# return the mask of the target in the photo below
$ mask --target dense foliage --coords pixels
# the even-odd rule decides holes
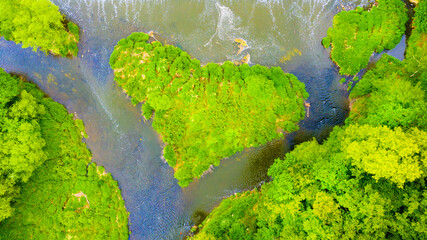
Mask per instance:
[[[425,99],[425,90],[421,89],[421,84],[413,84],[414,80],[409,77],[411,73],[406,69],[404,64],[398,60],[386,54],[384,54],[380,60],[376,63],[376,67],[365,74],[363,78],[351,92],[350,97],[353,102],[351,112],[347,122],[357,122],[362,124],[379,125],[385,125],[392,128],[397,127],[408,128],[417,127],[426,131],[427,125],[427,105]]]
[[[73,115],[68,114],[64,106],[47,97],[32,84],[11,76],[0,69],[0,222],[0,239],[127,239],[128,235],[127,219],[128,215],[116,181],[100,167],[91,162],[91,155],[85,144],[81,140],[84,134],[84,127],[81,120],[73,120]]]
[[[35,51],[39,48],[46,53],[51,52],[52,54],[64,56],[72,55],[76,56],[78,51],[77,44],[79,40],[79,30],[78,26],[71,22],[66,21],[59,11],[58,7],[48,0],[2,0],[0,3],[0,36],[4,36],[6,40],[11,40],[17,43],[23,43],[22,48],[32,47]]]
[[[405,60],[401,62],[385,54],[373,69],[369,70],[354,88],[350,96],[354,102],[348,119],[344,127],[335,127],[327,140],[321,144],[314,140],[299,145],[282,160],[278,160],[269,168],[269,174],[273,180],[263,185],[260,191],[246,192],[236,201],[234,196],[219,205],[198,228],[199,232],[192,239],[425,239],[427,235],[427,192],[426,188],[427,170],[427,141],[425,109],[425,91],[421,87],[425,74],[425,65],[413,72],[412,61]],[[426,46],[417,40],[409,42],[408,49],[412,49],[418,57]],[[237,228],[243,235],[235,235]],[[425,1],[420,1],[419,6],[425,6]],[[414,23],[417,31],[417,18]],[[423,9],[417,6],[416,11]],[[406,58],[414,56],[406,54]]]
[[[426,92],[427,88],[427,23],[427,1],[424,0],[419,2],[418,6],[415,9],[415,15],[413,21],[413,28],[410,36],[407,42],[408,45],[406,49],[404,63],[409,75],[409,80],[415,83],[415,82],[419,81],[421,82],[421,86]]]
[[[210,239],[219,239],[223,238],[244,240],[255,233],[257,227],[255,223],[255,220],[257,216],[257,207],[259,199],[259,194],[256,190],[237,194],[222,201],[221,205],[214,209],[210,215],[209,223],[205,227],[203,232],[198,235],[199,239],[209,240]],[[212,233],[207,235],[206,232]],[[228,216],[225,218],[222,216]]]
[[[405,30],[405,24],[408,19],[403,1],[399,0],[377,0],[377,4],[368,11],[360,7],[354,10],[341,12],[334,17],[333,23],[333,27],[328,29],[327,35],[322,42],[326,48],[331,46],[331,58],[340,68],[340,74],[355,75],[363,68],[367,67],[370,57],[373,52],[380,52],[386,49],[392,49],[399,43]]]
[[[19,193],[19,185],[28,181],[34,170],[48,158],[43,150],[45,146],[45,141],[41,133],[41,128],[39,124],[41,115],[45,114],[45,109],[43,105],[39,104],[33,96],[25,90],[19,89],[18,84],[18,80],[1,71],[0,74],[0,210],[0,221],[8,217],[12,214],[11,202]],[[13,101],[14,105],[10,105],[11,101]]]
[[[387,127],[354,124],[344,128],[336,127],[328,140],[321,145],[314,141],[304,143],[298,146],[282,160],[278,160],[269,170],[269,174],[274,180],[262,187],[258,202],[243,206],[238,202],[234,202],[233,211],[224,211],[223,203],[204,221],[202,230],[194,239],[268,239],[394,239],[423,239],[427,233],[426,228],[427,194],[425,190],[427,133],[414,128],[406,132],[399,128],[391,129]],[[243,223],[238,229],[243,229],[244,238],[233,236],[234,229],[231,224],[226,225],[231,219],[233,223]],[[245,216],[249,214],[250,218],[241,217],[233,220],[233,216]]]
[[[216,211],[205,220],[202,230],[194,239],[268,239],[423,239],[427,233],[426,223],[427,193],[425,189],[427,136],[426,132],[414,129],[404,133],[399,127],[393,130],[387,127],[354,124],[344,128],[335,128],[328,140],[321,145],[314,141],[307,142],[298,146],[282,160],[277,160],[269,170],[269,174],[274,180],[262,187],[258,202],[244,205],[234,201],[233,211]],[[233,228],[231,224],[226,225],[231,219],[233,223],[243,223],[238,229],[243,229],[244,238],[233,237]],[[223,202],[217,209],[224,209]],[[243,216],[236,220],[233,216]],[[244,218],[249,214],[250,218]]]
[[[167,162],[176,170],[175,175],[181,186],[187,186],[194,177],[198,177],[212,165],[218,165],[220,160],[246,148],[259,146],[271,140],[282,137],[282,131],[293,131],[298,128],[297,124],[304,116],[304,101],[308,96],[304,86],[293,74],[286,74],[278,67],[268,68],[258,65],[251,67],[246,64],[239,66],[226,62],[221,65],[212,62],[201,68],[199,60],[191,59],[187,53],[173,46],[164,46],[158,42],[147,43],[149,36],[143,33],[134,33],[126,39],[120,40],[110,58],[110,64],[115,73],[115,80],[131,97],[134,104],[142,102],[143,115],[149,120],[155,110],[153,126],[161,135],[165,143],[164,156]]]

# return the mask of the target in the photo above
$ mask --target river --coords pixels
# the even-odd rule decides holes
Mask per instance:
[[[35,83],[55,100],[65,105],[69,111],[84,120],[89,137],[85,140],[93,155],[93,161],[105,167],[119,183],[130,217],[131,239],[179,239],[223,198],[240,191],[257,187],[267,179],[267,169],[275,158],[283,156],[294,144],[316,137],[321,141],[334,126],[342,124],[348,113],[347,89],[338,83],[340,78],[337,69],[329,59],[329,50],[323,48],[320,43],[332,21],[333,16],[344,7],[348,9],[365,3],[369,0],[260,0],[256,1],[230,0],[219,1],[193,0],[52,0],[66,16],[80,26],[82,31],[79,46],[79,56],[71,59],[56,57],[33,51],[2,39],[0,43],[0,64],[7,72],[22,74]],[[310,96],[308,100],[311,106],[308,117],[300,123],[301,131],[287,135],[286,140],[279,140],[258,148],[248,149],[222,161],[221,165],[188,187],[181,190],[173,176],[173,171],[161,158],[162,144],[150,121],[144,123],[139,109],[131,105],[130,101],[120,88],[114,85],[112,72],[108,63],[109,57],[119,39],[126,37],[133,31],[155,31],[165,41],[178,46],[203,63],[230,60],[239,60],[249,52],[251,63],[269,66],[281,66],[284,71],[293,73],[305,84]],[[250,47],[237,56],[234,38],[244,38]]]

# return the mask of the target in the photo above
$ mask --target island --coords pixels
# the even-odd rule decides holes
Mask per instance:
[[[185,187],[195,178],[199,177],[213,166],[218,166],[221,160],[247,148],[261,146],[269,141],[283,137],[283,131],[290,132],[297,130],[299,121],[305,117],[304,101],[308,96],[304,84],[293,75],[284,73],[279,67],[268,68],[260,65],[251,66],[244,64],[239,66],[227,61],[222,64],[212,63],[202,66],[198,60],[190,57],[189,54],[174,46],[164,45],[157,41],[148,42],[149,35],[142,33],[133,33],[128,37],[119,41],[110,57],[110,64],[114,71],[115,81],[131,98],[132,104],[142,103],[142,114],[147,119],[154,118],[153,127],[160,135],[164,143],[164,158],[175,171],[175,178],[179,180],[179,185]]]

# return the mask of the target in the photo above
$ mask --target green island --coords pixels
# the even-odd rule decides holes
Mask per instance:
[[[46,53],[50,52],[55,55],[68,56],[77,56],[78,50],[77,44],[79,41],[79,27],[75,24],[66,20],[60,12],[58,7],[48,0],[0,0],[0,7],[1,11],[0,18],[0,36],[17,43],[22,43],[23,48],[32,47],[35,52],[38,49]]]
[[[425,92],[426,70],[426,37],[427,1],[420,1],[415,9],[415,15],[404,61],[400,61],[386,54],[362,78],[355,86],[350,95],[352,104],[350,114],[344,126],[334,128],[328,139],[319,144],[315,139],[297,146],[282,159],[277,159],[268,172],[273,180],[263,185],[260,189],[236,194],[226,199],[199,225],[192,228],[194,235],[189,239],[392,239],[425,239],[427,235],[427,192],[426,187],[427,171],[426,97]],[[339,45],[339,41],[334,47],[344,47]]]
[[[125,207],[118,184],[104,168],[91,162],[91,154],[82,140],[83,136],[87,137],[84,128],[83,122],[79,119],[73,120],[73,115],[67,113],[65,107],[48,97],[33,84],[8,74],[0,68],[0,239],[127,239],[129,234],[128,229],[128,213]]]
[[[154,113],[153,127],[161,136],[166,145],[164,149],[164,158],[175,171],[175,178],[179,180],[179,185],[185,187],[195,178],[199,177],[213,165],[218,166],[221,160],[249,147],[256,147],[283,136],[283,131],[290,132],[298,129],[297,123],[305,116],[304,101],[308,96],[304,84],[291,74],[286,74],[278,67],[269,68],[257,65],[251,67],[246,64],[238,66],[226,61],[222,64],[210,63],[202,67],[199,60],[190,58],[189,54],[174,46],[164,45],[157,41],[149,43],[149,36],[144,33],[132,33],[129,37],[119,41],[110,58],[110,64],[114,71],[116,83],[131,97],[133,105],[142,102],[142,111],[145,118],[150,119]]]
[[[405,31],[405,24],[408,19],[406,12],[405,4],[400,0],[378,0],[372,7],[367,10],[359,7],[354,10],[340,12],[334,18],[333,23],[333,27],[328,29],[327,35],[322,42],[327,49],[331,45],[331,58],[340,68],[340,74],[345,75],[355,75],[363,68],[367,67],[370,57],[373,52],[381,52],[385,49],[392,49],[399,43]]]

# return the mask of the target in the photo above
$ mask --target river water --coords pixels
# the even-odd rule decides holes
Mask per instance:
[[[329,59],[329,51],[324,49],[320,43],[332,21],[333,15],[345,8],[366,4],[369,0],[260,0],[256,1],[230,0],[218,1],[198,0],[53,0],[68,17],[82,28],[79,56],[71,59],[48,56],[0,39],[0,64],[7,72],[22,74],[35,83],[55,100],[65,105],[69,111],[84,120],[89,137],[85,141],[93,154],[93,161],[105,167],[119,183],[130,217],[131,239],[180,239],[194,223],[200,220],[223,198],[240,191],[257,187],[267,179],[266,171],[275,158],[283,156],[294,144],[316,137],[320,140],[326,136],[333,126],[342,124],[348,112],[347,90],[337,82],[340,78],[335,67]],[[308,101],[311,105],[308,117],[300,123],[302,130],[288,135],[285,139],[272,142],[262,147],[246,150],[222,161],[221,165],[188,187],[181,190],[173,176],[173,170],[161,160],[162,144],[150,121],[145,123],[140,115],[140,110],[132,105],[127,97],[113,82],[113,74],[108,63],[109,57],[119,39],[126,37],[133,31],[155,31],[165,41],[178,46],[203,63],[230,60],[238,60],[248,53],[251,57],[251,63],[272,66],[280,65],[284,71],[293,73],[305,84],[310,96]],[[233,42],[235,38],[244,38],[250,47],[242,53],[236,56],[237,49]]]

